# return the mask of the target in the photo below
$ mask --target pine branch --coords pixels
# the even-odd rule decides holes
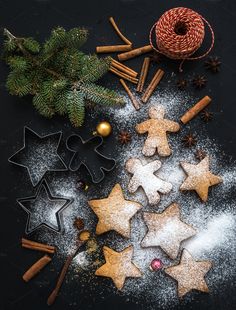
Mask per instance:
[[[71,91],[69,91],[66,95],[68,103],[69,103],[67,106],[69,118],[73,126],[78,127],[82,125],[84,120],[85,115],[84,98],[82,94],[75,90]]]
[[[120,104],[124,103],[122,98],[115,92],[101,86],[96,85],[95,82],[107,72],[110,65],[110,58],[100,59],[95,55],[86,55],[77,49],[87,41],[88,32],[84,29],[74,28],[67,32],[61,27],[52,30],[50,37],[41,47],[39,43],[32,38],[20,38],[15,36],[8,30],[4,28],[4,34],[6,38],[4,45],[5,59],[10,68],[6,85],[10,93],[14,95],[23,96],[29,94],[34,95],[33,104],[40,114],[46,117],[50,117],[57,113],[62,115],[67,113],[71,122],[75,126],[82,126],[85,116],[85,104],[86,100],[91,100],[95,103],[105,105]]]
[[[120,105],[124,104],[124,102],[123,98],[119,96],[116,92],[94,84],[90,83],[84,83],[79,85],[78,90],[79,88],[86,98],[98,104],[111,105]]]

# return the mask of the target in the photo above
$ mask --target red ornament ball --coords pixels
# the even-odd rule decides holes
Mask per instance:
[[[150,265],[150,269],[153,271],[156,271],[162,268],[163,266],[163,264],[161,260],[157,258],[156,258],[154,259],[153,259]]]

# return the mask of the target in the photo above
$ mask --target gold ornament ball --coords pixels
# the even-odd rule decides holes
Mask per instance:
[[[99,123],[96,128],[97,133],[103,137],[106,137],[110,135],[112,130],[112,128],[109,122],[105,121],[103,121]]]

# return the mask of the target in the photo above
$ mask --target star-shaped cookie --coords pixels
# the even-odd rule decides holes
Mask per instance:
[[[221,182],[222,182],[222,178],[219,176],[212,174],[209,169],[209,156],[206,156],[201,162],[196,165],[185,162],[180,163],[183,169],[186,173],[187,177],[180,187],[180,190],[195,190],[201,199],[202,201],[206,202],[208,197],[208,190],[210,186],[216,185]]]
[[[142,275],[141,271],[136,267],[132,261],[133,249],[132,245],[119,252],[117,252],[110,248],[104,245],[103,252],[105,257],[106,263],[96,270],[95,275],[100,276],[108,277],[112,279],[114,283],[118,290],[120,290],[123,288],[125,281],[127,277],[141,277]]]
[[[143,247],[147,247],[160,246],[163,251],[167,253],[170,258],[174,259],[177,257],[180,246],[180,243],[184,240],[189,238],[195,234],[196,230],[189,225],[183,222],[180,218],[180,212],[178,204],[172,203],[166,210],[161,213],[154,213],[144,212],[144,220],[147,225],[148,231],[141,244]]]
[[[165,268],[165,272],[173,278],[178,282],[178,296],[182,298],[185,294],[194,289],[204,292],[209,292],[209,290],[204,277],[213,265],[210,261],[195,261],[189,252],[185,249],[184,249],[181,256],[180,262],[178,265]]]
[[[125,199],[120,185],[116,184],[107,198],[87,201],[89,205],[98,217],[99,220],[96,229],[96,234],[101,234],[109,231],[114,230],[120,234],[125,237],[130,237],[130,220],[134,215],[142,206],[138,203],[134,201],[130,201]]]

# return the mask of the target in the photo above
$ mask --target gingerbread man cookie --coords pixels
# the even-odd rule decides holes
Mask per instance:
[[[149,112],[149,117],[151,118],[141,123],[136,126],[136,131],[140,134],[149,133],[144,145],[142,152],[145,156],[150,156],[154,155],[156,151],[161,156],[167,156],[171,155],[171,150],[167,138],[167,132],[177,132],[180,128],[179,124],[173,121],[164,118],[165,110],[163,106],[159,105],[150,107]]]
[[[154,174],[158,170],[159,170],[161,166],[161,162],[158,160],[153,161],[145,165],[144,166],[139,159],[135,158],[130,158],[126,163],[126,170],[133,175],[128,185],[128,189],[130,193],[136,192],[139,187],[142,187],[147,197],[150,204],[156,204],[160,201],[160,197],[159,193],[166,194],[170,192],[172,188],[172,184],[161,179]]]

